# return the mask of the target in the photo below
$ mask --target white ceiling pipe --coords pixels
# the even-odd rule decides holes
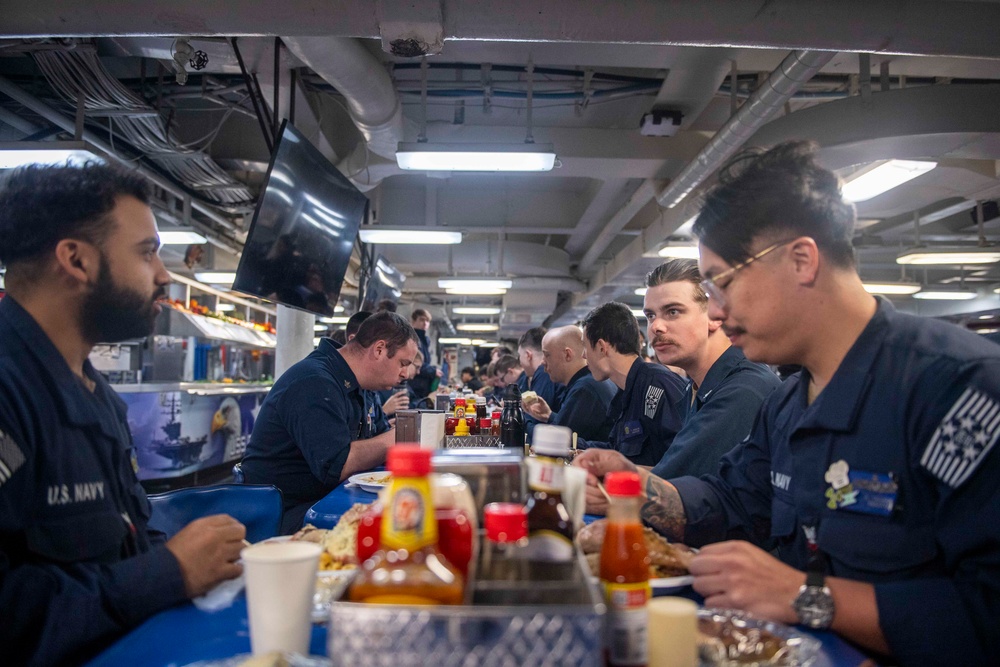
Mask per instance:
[[[344,97],[352,120],[364,136],[370,152],[394,160],[398,144],[403,138],[403,116],[400,102],[389,76],[382,64],[356,39],[341,37],[282,37],[282,41],[293,54],[325,80],[335,87]],[[365,146],[358,145],[363,155]]]
[[[656,199],[661,206],[671,208],[677,204],[716,170],[730,157],[762,126],[783,110],[784,104],[836,54],[829,52],[807,51],[795,51],[785,58],[779,66],[714,136],[697,157],[657,195]]]

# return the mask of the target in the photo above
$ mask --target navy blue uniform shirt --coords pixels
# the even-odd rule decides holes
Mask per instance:
[[[331,340],[325,337],[311,354],[291,367],[276,381],[262,405],[242,462],[246,484],[275,484],[283,493],[284,512],[281,533],[291,533],[300,529],[306,510],[340,483],[340,478],[352,441],[374,437],[378,433],[379,421],[371,397],[374,393],[361,389],[353,373]]]
[[[426,331],[421,329],[415,329],[419,340],[419,350],[423,356],[423,363],[417,373],[409,382],[409,383],[417,397],[421,399],[426,397],[431,393],[434,381],[437,379],[437,367],[431,364],[430,349],[429,339]]]
[[[83,661],[156,612],[187,599],[178,562],[165,546],[163,534],[146,528],[151,508],[135,474],[133,448],[126,417],[126,406],[87,361],[83,373],[97,385],[93,393],[86,388],[32,317],[10,295],[0,300],[0,611],[0,662],[18,665],[68,664]]]
[[[687,381],[662,365],[644,362],[637,356],[628,373],[624,390],[619,390],[613,399],[608,413],[614,420],[609,442],[593,441],[580,441],[578,446],[582,448],[595,447],[616,449],[635,464],[651,466],[659,462],[683,424],[686,411],[682,403]]]
[[[698,476],[715,472],[722,456],[745,439],[751,428],[765,398],[780,384],[780,380],[767,366],[747,360],[739,348],[731,346],[712,365],[692,401],[693,383],[689,383],[682,404],[687,407],[687,415],[683,426],[662,458],[651,471],[662,478],[690,475]]]
[[[518,385],[522,392],[529,390],[533,391],[544,399],[552,411],[558,411],[562,406],[566,390],[565,386],[552,381],[543,365],[539,365],[529,379],[526,372],[522,373],[518,381]],[[524,412],[527,436],[530,443],[534,425],[538,423],[528,412]]]
[[[562,401],[562,407],[557,413],[554,409],[547,423],[567,427],[577,433],[579,438],[589,440],[604,441],[608,439],[614,421],[608,413],[612,401],[617,392],[617,388],[611,380],[598,381],[594,379],[589,368],[584,365],[565,386],[565,395]]]
[[[1000,448],[994,447],[1000,435],[1000,348],[952,324],[898,313],[880,298],[878,310],[813,404],[807,404],[809,377],[806,371],[786,381],[768,397],[746,442],[725,456],[716,476],[674,478],[686,511],[685,542],[696,546],[724,539],[747,539],[767,549],[776,549],[781,560],[801,570],[807,566],[807,534],[812,534],[828,563],[829,575],[873,583],[881,628],[897,662],[903,665],[995,665],[1000,650]],[[834,472],[847,469],[850,483],[836,490]]]

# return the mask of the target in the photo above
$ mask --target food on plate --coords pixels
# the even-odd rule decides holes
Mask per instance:
[[[528,391],[522,392],[520,396],[522,405],[526,405],[539,399],[538,393],[528,390]]]
[[[712,665],[772,665],[776,666],[797,664],[794,655],[790,655],[791,648],[786,641],[765,629],[752,624],[742,622],[738,619],[724,616],[713,616],[698,619],[699,643],[699,653],[703,662]]]
[[[292,540],[313,542],[323,546],[324,550],[320,557],[320,570],[333,570],[352,569],[357,567],[356,544],[358,529],[362,517],[369,508],[370,504],[356,503],[343,515],[332,530],[320,529],[308,524],[292,536]]]
[[[648,527],[644,527],[643,534],[650,560],[650,578],[654,579],[688,575],[688,565],[694,553],[690,548],[682,544],[672,543]],[[592,572],[596,576],[599,572],[600,549],[604,541],[607,524],[606,518],[595,521],[579,530],[575,538],[578,546],[585,555]]]
[[[392,477],[391,473],[385,472],[378,472],[365,475],[356,478],[357,483],[364,484],[383,485],[387,485],[392,481]]]

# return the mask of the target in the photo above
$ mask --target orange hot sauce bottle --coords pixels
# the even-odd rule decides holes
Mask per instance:
[[[648,611],[647,603],[651,596],[649,581],[649,560],[639,516],[639,499],[641,488],[639,476],[633,472],[612,472],[605,475],[604,486],[610,498],[607,530],[600,557],[600,576],[608,609],[606,644],[606,664],[617,667],[645,667],[648,661],[647,638]]]
[[[447,604],[461,604],[463,600],[463,577],[438,550],[438,532],[428,475],[431,471],[431,452],[418,446],[396,445],[388,449],[387,467],[393,475],[383,512],[380,531],[381,548],[364,563],[348,593],[350,601],[383,604],[430,605]]]

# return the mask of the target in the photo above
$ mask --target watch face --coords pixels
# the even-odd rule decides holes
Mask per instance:
[[[828,587],[803,586],[794,603],[794,607],[802,624],[812,628],[828,628],[832,621],[834,608],[832,597]]]

